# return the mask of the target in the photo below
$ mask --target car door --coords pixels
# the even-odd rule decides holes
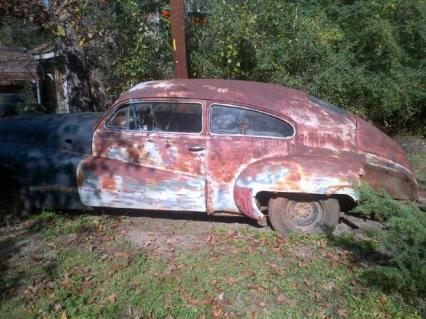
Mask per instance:
[[[281,157],[286,156],[289,152],[290,142],[294,135],[294,127],[288,122],[274,115],[240,105],[233,105],[220,102],[209,104],[209,136],[207,146],[208,157],[207,162],[208,189],[207,210],[211,212],[218,211],[239,212],[240,210],[235,200],[235,182],[239,175],[251,164],[266,158]],[[250,194],[247,198],[241,199],[247,202],[246,206],[251,205],[251,196],[256,194]]]
[[[96,131],[93,144],[93,156],[83,162],[79,171],[79,190],[83,203],[90,206],[98,206],[143,209],[168,210],[206,211],[205,186],[205,157],[206,139],[203,122],[203,111],[205,107],[202,102],[190,100],[158,100],[156,101],[134,101],[120,106],[105,122],[104,126]]]

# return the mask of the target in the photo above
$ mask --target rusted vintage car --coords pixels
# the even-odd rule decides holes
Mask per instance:
[[[268,216],[273,227],[283,233],[332,231],[338,222],[340,212],[349,209],[356,204],[357,196],[353,188],[354,182],[365,181],[375,187],[384,189],[393,197],[399,199],[417,199],[418,187],[405,153],[396,142],[357,116],[297,90],[274,85],[242,81],[214,80],[168,80],[140,83],[123,94],[105,114],[94,113],[19,117],[0,120],[0,164],[3,176],[14,176],[19,184],[20,197],[27,206],[56,209],[89,209],[95,207],[109,207],[142,210],[169,211],[224,212],[241,214],[258,221],[259,225],[266,225]]]

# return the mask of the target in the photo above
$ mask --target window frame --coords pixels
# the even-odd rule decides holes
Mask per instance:
[[[286,140],[294,138],[296,134],[296,126],[289,120],[261,110],[255,109],[252,107],[242,106],[233,104],[214,102],[209,105],[209,110],[208,115],[209,113],[208,124],[208,133],[213,136],[234,136],[250,138],[260,138],[275,139]],[[273,117],[290,125],[293,130],[293,134],[289,136],[285,137],[258,135],[235,134],[229,133],[221,134],[212,132],[211,128],[212,114],[213,106],[221,106],[242,109],[254,112],[261,113],[265,115]]]
[[[155,99],[151,100],[143,100],[133,99],[121,102],[115,109],[110,111],[112,112],[106,116],[102,127],[104,130],[122,132],[142,133],[149,134],[154,134],[169,135],[173,134],[192,135],[203,135],[205,131],[205,114],[204,110],[205,108],[205,104],[199,100],[159,100]],[[133,104],[140,104],[143,103],[158,103],[181,104],[197,104],[201,106],[201,132],[189,132],[167,131],[158,131],[154,130],[150,131],[140,130],[124,129],[107,127],[107,124],[120,110]]]

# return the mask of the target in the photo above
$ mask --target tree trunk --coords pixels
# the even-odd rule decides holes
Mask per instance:
[[[66,73],[67,86],[69,102],[69,112],[77,112],[98,111],[103,110],[106,101],[105,90],[102,81],[103,79],[101,71],[93,66],[88,60],[88,56],[85,51],[81,46],[78,37],[71,25],[64,25],[65,32],[65,36],[60,39],[60,46],[64,60]]]

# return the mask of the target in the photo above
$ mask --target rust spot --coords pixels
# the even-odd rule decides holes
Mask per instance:
[[[100,187],[103,189],[112,190],[116,190],[117,186],[115,181],[113,177],[104,175],[104,176],[101,177],[100,182]]]

